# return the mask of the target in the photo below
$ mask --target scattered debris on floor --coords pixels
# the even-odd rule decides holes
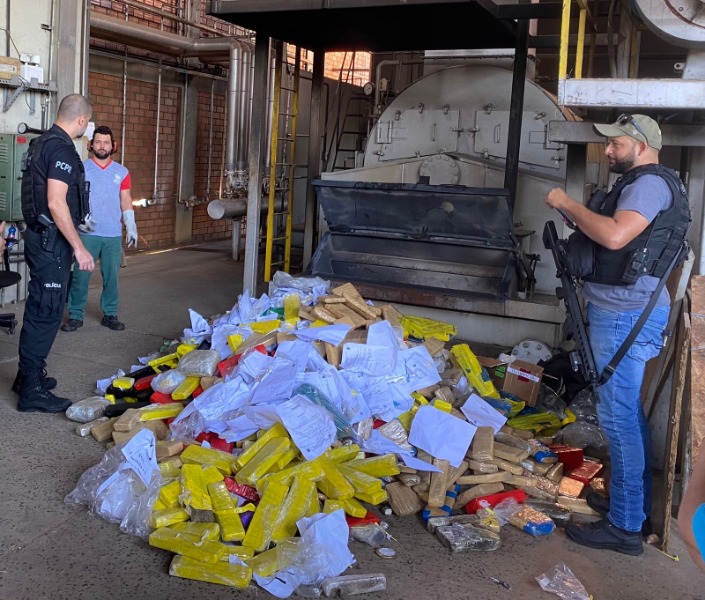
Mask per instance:
[[[296,278],[277,272],[269,293],[255,300],[245,291],[230,311],[207,320],[190,309],[190,328],[130,369],[98,382],[96,394],[70,406],[66,417],[77,422],[76,433],[108,444],[102,462],[87,470],[65,501],[79,504],[153,546],[174,553],[170,575],[242,588],[254,583],[278,597],[352,595],[386,590],[385,574],[346,572],[356,561],[347,544],[355,542],[371,547],[380,559],[395,559],[394,539],[381,515],[416,516],[450,553],[499,549],[504,527],[514,527],[534,537],[549,535],[572,520],[600,517],[584,500],[588,488],[604,493],[603,465],[585,449],[604,450],[590,396],[578,394],[569,407],[543,380],[543,367],[505,354],[496,358],[477,356],[449,324],[399,312],[393,305],[372,305],[349,283],[335,287],[318,278]],[[491,577],[493,583],[511,589],[511,583]]]

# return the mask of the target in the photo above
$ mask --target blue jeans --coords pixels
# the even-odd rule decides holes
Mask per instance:
[[[640,394],[646,362],[659,354],[663,344],[663,336],[669,313],[669,307],[655,307],[635,340],[608,381],[597,389],[597,410],[598,422],[608,441],[611,465],[609,522],[620,528],[632,532],[640,531],[644,520],[651,513],[651,490],[652,482],[650,429],[644,413]],[[588,303],[587,314],[590,341],[598,372],[602,372],[631,330],[642,311],[615,312]]]

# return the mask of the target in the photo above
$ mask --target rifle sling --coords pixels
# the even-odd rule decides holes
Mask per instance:
[[[649,302],[642,312],[639,318],[630,332],[618,350],[608,364],[601,373],[597,386],[604,385],[612,375],[628,349],[632,344],[638,335],[653,309],[664,286],[671,272],[682,256],[687,248],[687,244],[683,244],[681,250],[674,256],[651,296]]]

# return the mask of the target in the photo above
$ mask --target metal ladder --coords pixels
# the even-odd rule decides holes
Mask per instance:
[[[355,153],[359,150],[358,145],[361,139],[368,133],[369,125],[369,107],[370,101],[368,97],[364,95],[352,93],[343,102],[343,83],[351,83],[356,67],[356,52],[353,51],[350,62],[347,61],[347,51],[341,65],[335,95],[337,103],[336,119],[331,136],[330,144],[326,153],[325,170],[330,171],[351,168],[345,164],[338,164],[342,154],[343,163],[351,157],[355,160]],[[364,134],[360,129],[360,119],[365,119],[366,126]]]
[[[287,274],[291,267],[292,227],[297,130],[301,51],[300,47],[296,46],[294,64],[287,62],[286,46],[283,46],[282,63],[275,71],[270,152],[270,165],[268,183],[268,204],[266,226],[264,274],[264,282],[270,282],[273,276],[272,267],[281,267]],[[292,87],[282,86],[282,68],[285,64],[289,68],[293,66]],[[280,112],[283,92],[289,102],[290,112]],[[275,245],[282,245],[281,259],[275,260]],[[280,136],[280,116],[286,119]],[[277,195],[281,201],[277,205]],[[282,146],[280,153],[280,142]]]

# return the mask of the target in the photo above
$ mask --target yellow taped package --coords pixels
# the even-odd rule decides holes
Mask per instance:
[[[248,324],[249,327],[254,333],[265,334],[278,329],[281,325],[281,321],[277,320],[269,320],[267,321],[255,322]]]
[[[367,513],[367,509],[357,500],[354,498],[343,500],[339,501],[344,509],[345,513],[353,517],[361,518],[365,517]],[[370,497],[374,497],[372,494]]]
[[[227,341],[228,345],[234,354],[238,349],[242,344],[244,339],[241,334],[233,334],[227,337]]]
[[[117,377],[111,381],[111,385],[116,388],[125,390],[126,389],[131,389],[134,385],[136,379],[129,377]]]
[[[184,556],[175,556],[170,565],[169,574],[176,577],[224,585],[239,588],[246,588],[250,583],[252,576],[252,570],[246,566],[222,561],[215,564],[204,563]]]
[[[233,471],[233,467],[234,461],[233,456],[225,452],[211,448],[205,448],[196,444],[191,444],[181,453],[180,458],[184,464],[197,464],[206,466],[211,465],[217,468],[223,475],[231,475]]]
[[[273,481],[268,484],[266,489],[255,512],[242,544],[254,548],[256,552],[262,552],[267,549],[271,539],[272,532],[282,504],[284,501],[289,490],[288,487]]]
[[[158,498],[163,504],[165,508],[179,507],[179,498],[182,492],[181,484],[180,480],[175,480],[163,486],[162,486],[159,492]]]
[[[235,508],[215,511],[215,517],[221,529],[221,537],[224,542],[235,542],[242,541],[245,536],[245,531],[238,510]]]
[[[158,419],[164,419],[177,416],[184,409],[184,404],[180,402],[171,402],[173,403],[159,404],[154,404],[140,409],[140,421],[146,421]]]
[[[238,470],[244,467],[264,446],[268,442],[272,439],[278,437],[289,438],[288,434],[285,428],[280,423],[276,423],[274,426],[265,432],[250,446],[242,453],[235,458],[235,470]]]
[[[284,297],[284,319],[288,325],[294,326],[299,322],[299,318],[298,314],[300,306],[300,297],[298,293],[294,293],[288,294]]]
[[[180,477],[180,470],[182,462],[179,456],[173,456],[158,463],[162,479],[166,480]]]
[[[355,493],[353,486],[341,473],[337,465],[325,459],[321,459],[321,464],[325,474],[324,478],[316,483],[319,490],[331,499],[345,499],[352,498]]]
[[[293,537],[297,531],[296,522],[305,516],[311,503],[311,496],[316,494],[316,486],[314,482],[300,477],[296,477],[279,512],[276,522],[273,529],[272,540],[276,542],[287,537]]]
[[[207,484],[207,489],[211,499],[212,505],[214,511],[222,511],[236,508],[236,504],[224,482],[220,481]]]
[[[372,494],[367,494],[359,492],[355,494],[355,498],[356,498],[363,502],[374,505],[378,505],[388,500],[388,496],[385,488],[377,491]]]
[[[294,477],[303,477],[315,482],[323,479],[325,475],[319,458],[309,461],[297,464],[278,472],[268,474],[259,481],[257,487],[258,491],[261,492],[265,490],[267,485],[270,481],[276,481],[288,487],[292,485]]]
[[[343,501],[328,498],[324,501],[324,505],[322,511],[323,513],[328,514],[332,513],[338,510],[344,510]]]
[[[181,501],[184,506],[196,510],[212,510],[212,504],[203,477],[203,471],[201,465],[195,464],[183,464],[181,471],[181,478],[182,492]]]
[[[215,541],[219,541],[221,534],[221,527],[216,523],[181,522],[171,525],[169,528],[179,533],[193,536],[194,541],[206,540]]]
[[[374,477],[347,465],[342,464],[338,466],[341,473],[352,485],[356,493],[373,494],[382,488],[382,483],[381,479]]]
[[[214,465],[201,465],[203,469],[203,474],[204,484],[207,486],[212,483],[223,482],[225,477],[221,471]]]
[[[477,358],[467,344],[456,344],[451,348],[450,353],[452,361],[462,370],[471,386],[475,388],[482,397],[500,398],[500,395],[490,378],[488,373],[480,364]]]
[[[189,376],[180,384],[177,387],[171,394],[173,400],[179,401],[188,399],[196,388],[200,385],[200,376]]]
[[[325,452],[325,457],[333,463],[340,463],[355,459],[360,452],[360,447],[356,444],[352,444],[345,446],[340,446],[336,448],[330,449]]]
[[[368,475],[379,478],[398,475],[400,472],[395,454],[385,454],[362,459],[356,459],[347,463],[346,466],[356,469]]]
[[[193,537],[188,534],[182,534],[167,527],[163,527],[155,530],[149,535],[149,544],[155,547],[166,550],[201,561],[208,563],[217,563],[225,551],[225,547],[222,543],[209,540],[194,542]]]
[[[282,455],[277,461],[274,467],[273,471],[277,472],[282,470],[294,460],[298,456],[299,452],[298,448],[293,447]]]
[[[254,573],[261,577],[268,577],[280,570],[279,561],[279,554],[276,548],[271,549],[258,554],[251,559],[244,562],[251,568]]]
[[[424,340],[432,337],[444,341],[448,341],[457,334],[457,328],[452,324],[417,316],[404,315],[399,319],[404,331],[405,337],[411,337],[420,340]]]
[[[199,346],[196,344],[191,344],[181,343],[176,349],[176,355],[180,358],[192,351],[196,349]]]
[[[236,557],[244,561],[246,561],[254,556],[254,549],[250,548],[246,546],[231,544],[224,544],[226,549],[225,554],[221,557],[221,561],[229,562],[231,556]]]
[[[443,412],[447,413],[451,413],[453,407],[452,404],[442,400],[438,398],[436,398],[432,401],[431,405],[435,408]]]
[[[257,481],[273,468],[282,455],[290,449],[291,445],[289,438],[278,437],[280,438],[274,438],[265,444],[262,448],[243,468],[239,470],[235,476],[235,480],[240,484],[248,485],[254,487],[257,485]]]
[[[166,527],[173,524],[186,521],[190,518],[187,511],[180,507],[175,507],[171,508],[167,508],[162,510],[154,510],[151,515],[150,520],[150,525],[154,528]]]
[[[169,368],[174,368],[178,364],[179,356],[177,353],[173,353],[151,360],[147,364],[157,371],[161,371],[160,367]]]

